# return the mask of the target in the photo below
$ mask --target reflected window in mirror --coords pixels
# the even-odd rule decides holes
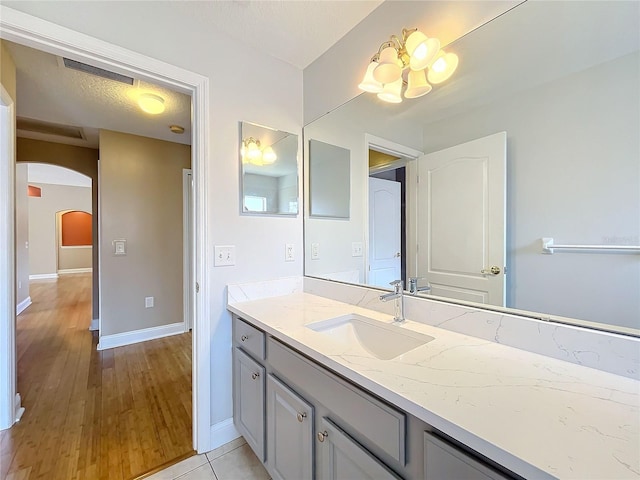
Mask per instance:
[[[241,122],[241,129],[239,150],[240,154],[241,194],[241,212],[245,214],[298,215],[298,135],[247,122]]]

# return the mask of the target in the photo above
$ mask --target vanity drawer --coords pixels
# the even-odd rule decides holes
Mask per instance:
[[[233,329],[233,339],[235,343],[247,352],[251,354],[257,359],[264,360],[265,356],[265,334],[261,331],[237,317],[234,316]]]
[[[338,422],[343,429],[355,437],[364,437],[367,441],[362,440],[368,448],[377,449],[402,466],[406,464],[405,444],[406,440],[406,415],[355,386],[340,378],[269,336],[267,343],[267,351],[269,364],[284,377],[299,387],[303,386],[309,398],[314,398],[330,411],[333,418],[339,418],[343,422]]]

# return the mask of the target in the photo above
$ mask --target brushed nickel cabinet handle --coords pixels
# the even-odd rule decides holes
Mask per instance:
[[[254,380],[260,376],[259,373],[253,373],[252,375],[252,379],[254,379]]]
[[[324,432],[318,432],[317,437],[319,442],[324,442],[325,438],[329,435],[328,434],[325,430]]]
[[[247,340],[248,338],[248,336],[246,335],[242,335],[241,337],[241,341],[243,342]]]
[[[297,413],[297,420],[300,422],[304,422],[302,421],[306,418],[307,414],[303,412],[304,413]]]

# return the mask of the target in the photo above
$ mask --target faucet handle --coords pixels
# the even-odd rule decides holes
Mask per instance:
[[[395,280],[389,283],[389,284],[394,287],[394,291],[397,293],[401,292],[403,291],[403,287],[404,285],[402,280]]]

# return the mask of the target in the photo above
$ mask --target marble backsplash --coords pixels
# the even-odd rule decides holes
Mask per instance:
[[[635,379],[640,378],[640,339],[633,337],[534,319],[526,317],[436,301],[426,298],[407,295],[405,299],[405,317],[429,325],[558,359]],[[312,294],[392,315],[395,303],[379,301],[380,290],[308,277],[290,277],[266,281],[232,285],[228,285],[228,302],[232,303],[303,292]]]

